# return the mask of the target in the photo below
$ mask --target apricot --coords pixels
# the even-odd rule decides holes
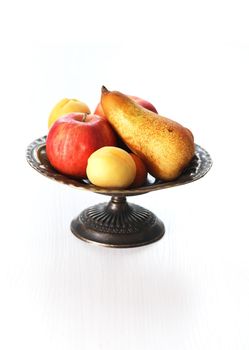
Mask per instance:
[[[86,170],[87,176],[90,182],[97,186],[108,188],[126,188],[130,186],[134,180],[136,173],[136,167],[135,162],[129,153],[122,149],[117,147],[109,146],[105,146],[92,153],[88,160],[87,168]]]
[[[64,98],[57,103],[52,110],[49,116],[48,123],[48,128],[50,128],[55,121],[62,116],[74,112],[86,113],[90,113],[90,110],[88,106],[83,102],[76,99],[72,99]]]
[[[130,153],[130,154],[134,161],[136,166],[136,175],[134,180],[132,184],[131,183],[131,187],[137,187],[142,186],[145,182],[147,178],[147,175],[148,173],[144,163],[143,162],[138,156],[132,153]]]

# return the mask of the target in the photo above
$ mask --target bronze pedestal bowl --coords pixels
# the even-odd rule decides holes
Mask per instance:
[[[82,211],[71,223],[71,230],[74,235],[82,240],[110,247],[125,248],[145,245],[159,240],[164,234],[165,230],[163,222],[154,214],[150,211],[138,205],[127,202],[126,196],[133,196],[189,183],[198,180],[208,172],[212,165],[212,160],[208,153],[201,146],[196,145],[195,155],[188,167],[176,180],[168,182],[161,181],[148,176],[147,182],[143,186],[136,188],[119,190],[102,188],[92,185],[86,180],[78,180],[59,173],[51,166],[47,158],[46,151],[46,135],[31,143],[27,148],[26,157],[30,166],[43,175],[51,179],[73,187],[105,195],[111,196],[111,200],[107,203],[103,203],[92,206]]]

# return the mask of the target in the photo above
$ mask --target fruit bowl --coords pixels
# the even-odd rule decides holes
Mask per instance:
[[[204,176],[210,169],[212,165],[212,161],[208,152],[198,145],[195,145],[195,155],[189,165],[181,175],[176,180],[167,182],[156,179],[149,175],[147,181],[143,186],[135,188],[123,189],[110,189],[94,186],[85,179],[77,179],[61,174],[52,167],[47,158],[46,151],[46,135],[32,142],[28,147],[26,153],[27,160],[31,167],[43,175],[51,179],[73,187],[94,192],[100,194],[111,196],[110,203],[102,203],[88,208],[81,212],[71,223],[71,230],[73,234],[82,240],[110,247],[117,247],[122,248],[139,246],[151,243],[157,241],[164,235],[165,231],[164,225],[160,219],[154,214],[148,210],[140,206],[133,204],[127,202],[126,197],[144,194],[149,192],[173,187],[186,184],[197,180]]]

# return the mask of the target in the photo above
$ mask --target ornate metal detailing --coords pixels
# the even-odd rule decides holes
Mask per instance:
[[[93,206],[85,210],[80,216],[80,220],[85,223],[85,226],[90,229],[94,229],[104,233],[125,234],[133,234],[139,231],[148,225],[152,225],[156,219],[154,215],[150,211],[143,208],[137,205],[129,205],[125,200],[124,202],[125,197],[118,197],[116,202],[115,196],[109,204],[104,203]]]
[[[161,238],[164,233],[164,225],[152,212],[137,205],[128,203],[127,204],[126,197],[112,197],[110,203],[102,203],[85,209],[76,219],[72,221],[71,228],[72,232],[79,238],[88,241],[113,247],[131,247],[148,244]]]

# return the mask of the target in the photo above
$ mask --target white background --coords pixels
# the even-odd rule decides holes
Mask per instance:
[[[0,295],[0,349],[95,350],[152,349],[193,350],[202,349],[249,350],[249,307],[248,142],[249,94],[249,15],[246,1],[142,1],[60,1],[40,2],[23,0],[0,2],[0,28],[1,50],[0,58],[1,148]],[[107,249],[86,244],[76,239],[69,230],[71,219],[88,206],[108,199],[95,194],[73,189],[48,180],[29,167],[25,159],[25,149],[30,142],[47,133],[47,117],[53,105],[63,97],[80,98],[93,110],[100,99],[100,87],[104,84],[110,89],[140,96],[152,102],[161,114],[176,120],[192,130],[198,143],[209,151],[214,161],[213,169],[200,181],[188,185],[131,198],[132,202],[140,204],[155,212],[165,223],[167,233],[159,242],[145,247],[122,250]]]

